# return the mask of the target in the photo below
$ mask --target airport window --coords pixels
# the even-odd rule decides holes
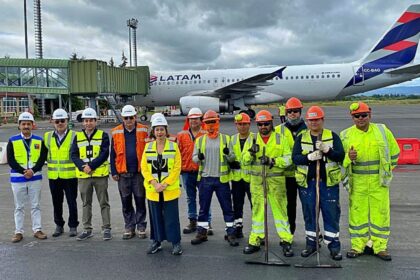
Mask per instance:
[[[291,76],[290,79],[293,79],[293,76]]]
[[[309,79],[309,76],[307,74],[306,79]]]
[[[311,79],[314,79],[314,75],[311,75]]]
[[[335,76],[336,75],[332,74],[332,78],[335,78]]]
[[[322,75],[321,78],[324,78],[324,75]]]
[[[230,79],[227,79],[228,84],[230,81]]]
[[[319,75],[316,75],[316,78],[319,79]]]
[[[0,86],[2,86],[6,85],[6,67],[0,67]]]
[[[330,75],[325,76],[328,78],[330,78]]]
[[[209,81],[208,79],[208,83],[211,83],[210,79]]]
[[[340,78],[340,74],[337,74],[337,78]]]
[[[304,79],[304,76],[301,76],[301,79]]]
[[[18,67],[9,67],[7,70],[8,85],[11,86],[20,86],[20,72]]]

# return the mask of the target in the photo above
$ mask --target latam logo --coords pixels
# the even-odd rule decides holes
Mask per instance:
[[[199,74],[193,74],[189,75],[185,74],[180,74],[178,75],[171,75],[164,77],[166,76],[161,76],[151,75],[150,79],[150,83],[152,83],[158,81],[162,82],[171,81],[184,81],[195,80],[199,80],[201,79],[201,75]]]

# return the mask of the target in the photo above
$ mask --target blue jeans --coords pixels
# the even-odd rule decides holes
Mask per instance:
[[[197,181],[198,172],[181,172],[182,179],[183,183],[183,187],[185,188],[187,196],[188,214],[188,218],[191,220],[197,220],[198,217],[197,212],[197,205],[196,201],[197,193],[198,186]],[[209,209],[208,216],[208,222],[211,223],[211,209]]]

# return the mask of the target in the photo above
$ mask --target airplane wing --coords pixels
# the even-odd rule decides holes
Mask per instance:
[[[187,95],[192,96],[206,96],[224,98],[236,96],[240,97],[253,95],[262,90],[266,86],[272,85],[272,82],[267,82],[277,76],[282,80],[282,72],[285,70],[286,66],[284,66],[273,72],[269,73],[258,74],[235,83],[219,88],[215,90],[200,90],[188,92]]]
[[[388,71],[384,71],[387,73],[392,74],[419,74],[420,72],[420,64],[415,64],[417,65],[411,65],[407,67],[403,67],[398,69]]]

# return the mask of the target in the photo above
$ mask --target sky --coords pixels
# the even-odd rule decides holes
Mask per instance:
[[[112,57],[116,64],[120,64],[122,51],[129,58],[127,19],[134,18],[139,19],[139,26],[137,30],[138,56],[138,65],[148,65],[155,71],[254,67],[264,65],[294,65],[350,62],[358,59],[368,52],[379,39],[413,1],[399,0],[350,0],[344,1],[324,0],[163,0],[41,0],[42,14],[44,58],[57,58],[68,59],[74,52],[80,57],[109,61]],[[23,13],[23,0],[0,0],[0,56],[25,57]],[[29,57],[35,57],[34,42],[33,1],[27,0],[28,23]]]

